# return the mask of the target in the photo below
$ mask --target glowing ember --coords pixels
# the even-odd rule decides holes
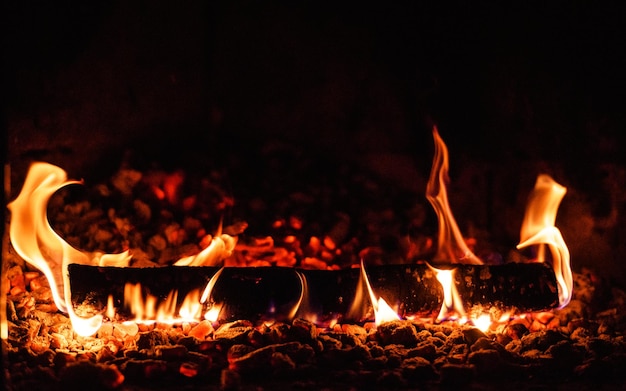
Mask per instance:
[[[433,207],[437,215],[439,224],[438,233],[438,246],[436,255],[434,260],[438,262],[445,261],[445,262],[471,264],[482,264],[483,262],[468,248],[458,227],[451,210],[448,201],[446,185],[449,181],[448,170],[449,169],[447,148],[435,127],[433,130],[433,135],[435,143],[435,152],[431,172],[426,191],[426,196]]]
[[[304,318],[310,313],[308,310],[309,307],[308,302],[308,283],[306,277],[303,273],[296,271],[298,277],[301,284],[301,292],[297,302],[293,307],[288,316],[288,319],[294,319],[298,313],[308,314],[302,317]]]
[[[520,243],[516,246],[521,249],[533,245],[538,245],[537,262],[546,262],[546,245],[550,251],[552,265],[556,276],[559,289],[559,298],[560,308],[565,307],[572,298],[573,280],[570,264],[570,254],[559,229],[555,227],[556,216],[560,202],[566,193],[566,188],[556,182],[549,175],[540,175],[537,179],[535,186],[529,197],[525,216],[520,233]]]

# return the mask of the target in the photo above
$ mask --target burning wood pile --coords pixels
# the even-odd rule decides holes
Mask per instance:
[[[19,197],[11,203],[10,243],[3,245],[3,291],[7,309],[2,328],[5,378],[9,389],[70,389],[81,386],[93,389],[346,389],[401,389],[452,387],[579,387],[597,382],[616,390],[626,382],[622,369],[626,363],[625,323],[626,294],[597,276],[593,270],[571,273],[567,247],[554,223],[564,188],[543,174],[531,194],[518,248],[506,261],[483,243],[474,243],[462,236],[448,205],[446,189],[448,159],[445,145],[435,130],[436,153],[426,196],[437,213],[439,232],[428,231],[422,205],[359,174],[351,177],[366,191],[358,200],[341,191],[340,203],[324,185],[314,185],[311,193],[297,192],[268,206],[266,200],[251,200],[246,206],[250,219],[227,218],[235,203],[219,183],[220,175],[191,179],[183,172],[142,172],[126,166],[106,182],[78,195],[62,169],[41,162],[32,166]],[[339,206],[339,212],[312,212],[316,197],[326,206]],[[378,210],[357,204],[384,205]]]

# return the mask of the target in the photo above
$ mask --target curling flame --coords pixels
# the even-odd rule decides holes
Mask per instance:
[[[298,313],[303,312],[307,312],[308,308],[308,284],[306,276],[302,273],[296,270],[296,275],[298,276],[301,286],[301,291],[298,299],[296,303],[288,315],[288,319],[294,319]],[[304,315],[307,316],[308,314]]]
[[[49,199],[59,189],[70,184],[81,183],[77,181],[68,181],[65,172],[59,168],[45,163],[37,163],[32,166],[26,179],[22,190],[18,197],[8,205],[11,215],[10,236],[12,244],[16,251],[23,259],[43,272],[50,283],[55,304],[59,310],[67,312],[67,308],[63,286],[66,275],[67,266],[70,262],[78,259],[80,263],[85,263],[86,259],[83,254],[72,248],[59,237],[49,224],[46,211]]]
[[[382,323],[400,319],[400,317],[388,304],[381,296],[377,299],[372,288],[366,273],[363,261],[361,261],[361,277],[365,284],[368,291],[371,302],[374,310],[375,316],[375,323],[377,326]]]
[[[207,284],[202,294],[200,299],[200,303],[206,303],[211,296],[211,294],[218,279],[225,267],[223,267],[215,273],[211,278]],[[214,303],[210,307],[210,309],[205,313],[204,318],[214,323],[218,320],[221,311],[222,305],[218,305]]]
[[[565,307],[572,298],[573,281],[570,263],[570,256],[569,251],[559,229],[555,227],[556,214],[560,203],[566,193],[566,188],[556,182],[549,176],[544,174],[538,176],[535,186],[529,197],[525,216],[520,233],[520,243],[516,246],[519,249],[533,245],[538,245],[537,262],[546,262],[546,245],[550,251],[551,261],[559,288],[559,300],[560,308]]]
[[[67,266],[71,263],[88,264],[92,263],[87,255],[72,247],[54,232],[47,219],[47,205],[51,196],[61,188],[68,185],[82,183],[78,181],[69,181],[65,172],[58,167],[45,163],[34,163],[30,169],[21,192],[15,200],[7,206],[11,212],[10,237],[12,244],[16,251],[24,260],[42,271],[50,283],[51,290],[55,304],[59,310],[68,313],[75,330],[78,334],[84,336],[93,335],[99,328],[102,322],[102,315],[97,315],[86,319],[78,316],[72,308]]]
[[[446,187],[446,183],[449,182],[448,171],[449,168],[447,147],[439,135],[436,126],[433,129],[433,135],[435,143],[435,152],[430,177],[427,185],[426,196],[429,201],[435,210],[439,221],[438,240],[438,247],[435,260],[440,261],[447,261],[452,263],[479,264],[483,263],[466,245],[452,213],[448,201]]]

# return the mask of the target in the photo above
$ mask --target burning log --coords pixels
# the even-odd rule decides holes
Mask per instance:
[[[238,319],[261,320],[284,320],[297,316],[315,315],[318,321],[332,320],[357,321],[368,320],[372,304],[362,299],[363,304],[355,310],[354,302],[363,283],[360,269],[326,270],[310,270],[276,267],[221,268],[215,267],[185,267],[137,268],[101,267],[72,264],[68,268],[74,306],[90,305],[97,310],[104,310],[111,296],[120,316],[129,316],[124,310],[124,293],[126,285],[140,283],[144,291],[162,300],[169,296],[172,290],[177,290],[177,297],[182,298],[195,289],[203,291],[211,279],[221,270],[207,302],[221,305],[220,319],[230,321]],[[503,310],[538,311],[556,307],[559,303],[557,284],[553,270],[543,263],[509,263],[501,265],[455,265],[454,283],[464,303],[470,306],[494,307]],[[429,314],[440,309],[444,299],[444,293],[432,267],[425,263],[366,267],[368,279],[376,294],[385,299],[402,316]]]

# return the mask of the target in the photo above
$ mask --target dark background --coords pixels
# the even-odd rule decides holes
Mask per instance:
[[[126,152],[139,150],[166,167],[193,164],[201,168],[236,158],[245,162],[254,150],[278,140],[327,161],[350,162],[378,174],[395,185],[423,195],[432,157],[431,127],[436,124],[450,151],[451,205],[464,231],[471,225],[494,232],[494,239],[515,245],[526,199],[538,173],[547,172],[569,189],[556,221],[569,245],[575,270],[591,265],[622,284],[626,280],[625,189],[626,61],[626,6],[607,2],[603,4],[558,1],[547,4],[524,2],[493,5],[458,2],[391,4],[296,2],[287,4],[257,2],[71,1],[48,2],[3,2],[3,87],[6,160],[11,163],[14,196],[31,160],[45,160],[63,166],[73,178],[106,176],[118,168]],[[198,151],[207,158],[198,163]]]

